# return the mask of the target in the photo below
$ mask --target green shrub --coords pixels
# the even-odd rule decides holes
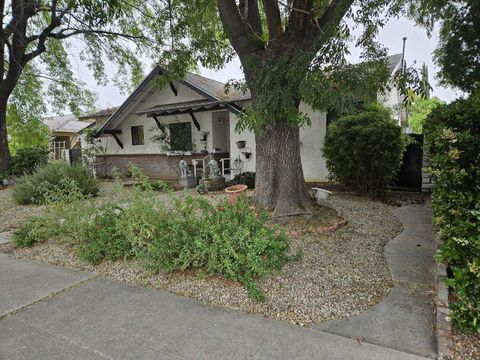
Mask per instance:
[[[203,195],[207,194],[209,190],[208,191],[208,187],[205,183],[201,183],[196,186],[196,191],[197,189],[198,194]]]
[[[434,222],[444,243],[437,254],[439,260],[448,263],[452,271],[452,277],[447,281],[457,299],[451,303],[450,319],[459,328],[470,328],[480,333],[480,140],[480,94],[476,94],[467,99],[462,99],[435,109],[428,118],[424,127],[426,143],[430,158],[433,180],[432,206],[434,214]]]
[[[108,204],[99,209],[97,213],[85,227],[81,235],[81,240],[77,246],[78,255],[82,259],[93,264],[97,264],[106,259],[113,261],[121,258],[125,258],[131,255],[131,245],[126,238],[117,225],[122,216],[122,209],[115,205]]]
[[[272,228],[265,226],[270,214],[266,212],[258,213],[249,209],[247,198],[242,198],[234,205],[229,204],[226,200],[215,206],[209,203],[207,199],[187,197],[183,200],[174,199],[174,207],[166,211],[160,212],[152,242],[145,253],[145,257],[150,267],[155,270],[162,269],[169,271],[191,269],[201,269],[210,274],[220,274],[226,277],[240,282],[245,285],[250,296],[259,300],[263,300],[263,295],[256,285],[255,279],[265,276],[273,270],[281,268],[289,259],[289,240],[284,233],[277,228]]]
[[[328,127],[323,152],[326,158],[326,163],[332,179],[340,183],[347,188],[361,193],[376,196],[383,196],[388,186],[392,181],[400,168],[402,157],[406,144],[406,140],[399,126],[392,120],[390,112],[379,104],[367,106],[364,111],[353,115],[349,115],[339,118]]]
[[[49,226],[47,217],[32,217],[27,220],[21,227],[14,232],[12,239],[13,244],[18,247],[31,247],[35,244],[46,240],[50,237],[55,229],[51,226]]]
[[[34,173],[37,169],[39,167],[44,165],[48,162],[49,150],[43,147],[34,147],[30,148],[23,148],[17,149],[15,153],[12,157],[9,169],[9,175],[17,177],[25,175]]]
[[[46,237],[54,237],[74,244],[79,258],[96,265],[105,259],[112,260],[123,258],[135,257],[143,260],[148,268],[154,271],[162,269],[167,271],[198,270],[210,274],[219,274],[243,284],[251,297],[261,300],[263,295],[255,283],[258,279],[281,267],[292,258],[289,254],[289,239],[279,228],[266,225],[270,214],[250,209],[246,198],[241,198],[234,206],[225,200],[214,206],[205,198],[187,196],[181,198],[171,195],[171,202],[166,205],[153,195],[153,189],[143,190],[139,187],[135,187],[133,196],[128,195],[122,196],[121,206],[113,201],[96,208],[92,200],[79,200],[69,203],[53,203],[48,208],[48,221],[41,220],[37,223],[26,225],[19,230],[21,234],[26,233],[24,243],[32,244]]]
[[[36,173],[21,178],[13,190],[13,197],[16,202],[20,204],[42,204],[64,200],[68,200],[77,197],[84,197],[97,196],[99,189],[98,183],[88,171],[80,165],[75,165],[71,166],[67,163],[63,162],[52,162],[41,168]]]
[[[235,176],[230,183],[232,185],[238,184],[242,184],[247,185],[249,189],[254,189],[255,187],[255,172],[246,171],[248,172],[243,172]]]

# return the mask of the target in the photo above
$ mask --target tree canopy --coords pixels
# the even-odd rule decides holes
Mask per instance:
[[[91,70],[99,84],[104,84],[108,79],[107,63],[115,63],[118,71],[113,80],[124,88],[139,81],[142,76],[142,65],[139,57],[152,55],[157,49],[153,41],[157,27],[154,21],[154,3],[137,0],[114,0],[104,1],[82,0],[77,1],[65,0],[38,1],[33,0],[13,0],[2,3],[0,15],[2,21],[0,44],[1,58],[3,63],[0,69],[0,172],[7,169],[10,157],[7,142],[7,131],[6,118],[8,113],[10,126],[21,121],[25,129],[35,124],[48,110],[57,112],[67,110],[77,114],[83,109],[91,107],[94,103],[95,97],[77,78],[73,70],[72,57],[78,57]]]
[[[413,1],[407,0],[408,8],[408,14],[420,24],[424,26],[431,32],[439,24],[439,42],[434,54],[434,58],[441,70],[438,74],[441,84],[455,87],[467,92],[472,92],[480,87],[480,62],[479,58],[480,50],[480,2],[476,0],[461,0],[447,1],[427,0]]]
[[[409,110],[409,115],[408,119],[409,125],[413,132],[414,133],[419,134],[423,133],[423,126],[428,116],[437,106],[445,104],[445,102],[436,97],[431,98],[427,99],[416,97]]]

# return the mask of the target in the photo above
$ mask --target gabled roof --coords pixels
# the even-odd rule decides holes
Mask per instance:
[[[79,119],[92,119],[104,117],[109,116],[110,116],[120,107],[110,107],[112,108],[103,109],[95,111],[95,112],[79,116]]]
[[[401,62],[402,58],[402,54],[400,52],[399,54],[395,54],[387,57],[388,68],[391,74],[395,71],[397,67]]]
[[[221,82],[199,75],[191,73],[186,73],[184,80],[177,80],[210,101],[225,101],[226,107],[238,113],[238,108],[230,103],[234,101],[245,100],[250,98],[250,94],[231,89],[227,92],[225,92],[225,84]],[[164,74],[168,71],[160,65],[156,65],[154,68],[141,83],[124,102],[108,119],[101,127],[98,132],[99,135],[110,126],[122,113],[131,102],[136,98],[155,76]]]
[[[51,132],[64,133],[70,133],[75,134],[79,132],[85,128],[91,125],[91,122],[84,121],[80,121],[76,119],[75,115],[69,114],[70,115],[54,116],[45,118],[41,121],[50,129]]]

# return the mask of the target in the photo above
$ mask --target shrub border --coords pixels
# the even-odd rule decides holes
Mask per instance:
[[[445,282],[447,275],[446,271],[447,267],[446,264],[437,261],[436,272],[437,272],[436,285],[436,291],[437,295],[436,300],[436,326],[438,360],[446,360],[452,358],[454,351],[452,330],[452,326],[448,319],[449,309],[449,289]],[[443,243],[443,242],[437,233],[436,238],[437,250]]]

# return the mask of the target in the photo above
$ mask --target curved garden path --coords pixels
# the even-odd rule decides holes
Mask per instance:
[[[432,358],[436,358],[435,315],[434,297],[435,293],[435,262],[433,257],[436,249],[435,236],[431,221],[432,217],[430,208],[425,205],[406,205],[395,210],[395,214],[403,224],[405,230],[385,246],[385,253],[390,269],[394,285],[390,294],[380,303],[368,311],[346,319],[329,321],[312,326],[315,329],[377,345]]]

